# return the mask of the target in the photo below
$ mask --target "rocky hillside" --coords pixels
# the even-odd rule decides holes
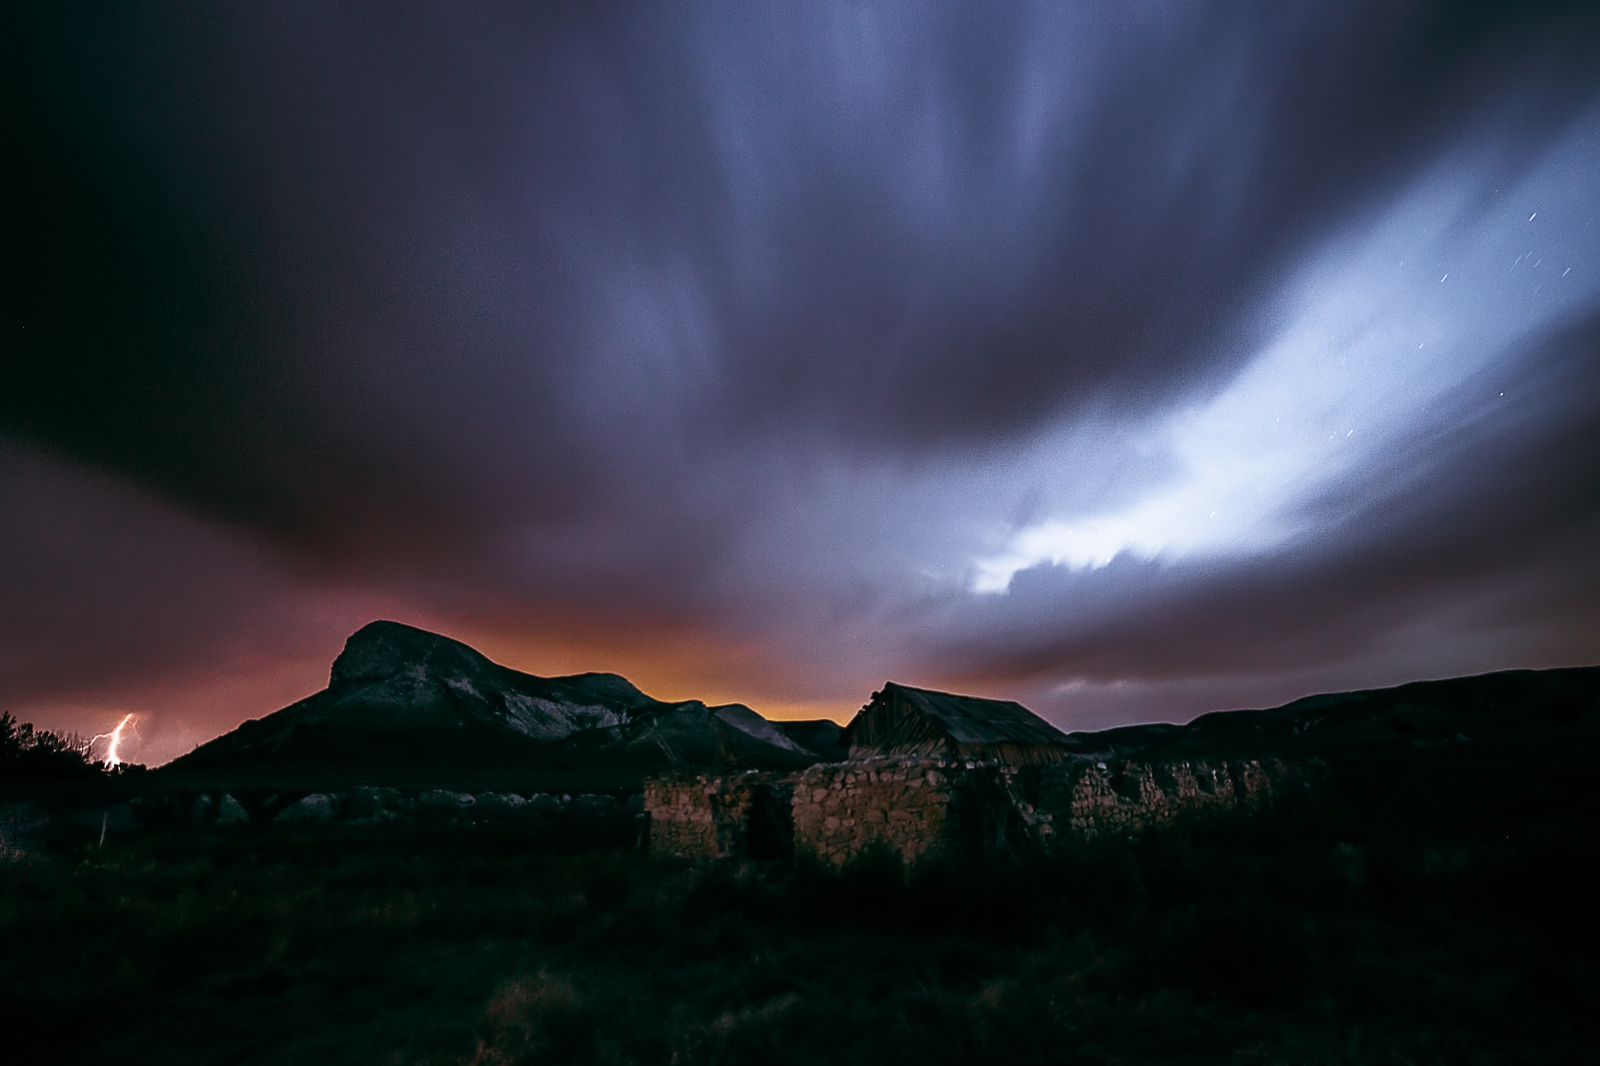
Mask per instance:
[[[662,769],[793,769],[838,756],[839,727],[832,722],[771,722],[743,705],[708,706],[700,701],[669,703],[651,698],[619,675],[599,672],[545,679],[500,666],[459,641],[394,622],[378,621],[355,632],[333,664],[328,688],[275,713],[249,722],[163,767],[162,775],[257,781],[385,783],[539,780],[552,774],[587,775],[624,785],[650,771]]]
[[[1443,747],[1534,744],[1600,724],[1600,666],[1536,671],[1522,670],[1407,684],[1393,688],[1315,695],[1271,710],[1241,710],[1206,714],[1184,725],[1152,724],[1070,735],[1071,746],[1083,755],[1162,761],[1192,758],[1230,758],[1354,756]]]

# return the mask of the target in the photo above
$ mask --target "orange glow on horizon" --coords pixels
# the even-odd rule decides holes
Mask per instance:
[[[15,709],[23,717],[60,732],[78,730],[113,711],[120,719],[117,729],[96,735],[91,743],[105,748],[111,766],[135,759],[156,767],[250,720],[265,717],[326,687],[330,666],[349,634],[376,618],[389,618],[462,641],[501,665],[538,676],[551,677],[594,671],[621,674],[650,697],[670,702],[696,699],[711,705],[743,703],[770,720],[828,719],[846,724],[885,678],[852,681],[808,676],[755,643],[733,642],[700,633],[579,623],[569,617],[559,626],[521,618],[484,629],[418,611],[363,604],[354,617],[339,623],[343,635],[328,633],[312,648],[280,652],[258,645],[227,656],[223,661],[124,686],[112,684],[63,699],[23,703]]]
[[[762,649],[693,633],[660,632],[594,635],[588,639],[571,634],[527,636],[488,632],[456,637],[504,666],[546,678],[594,671],[621,674],[648,696],[668,702],[699,700],[711,706],[740,702],[771,720],[830,719],[843,724],[850,720],[884,679],[880,678],[850,687],[836,696],[811,678],[775,665]]]

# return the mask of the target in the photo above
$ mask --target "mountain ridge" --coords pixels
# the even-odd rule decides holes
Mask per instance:
[[[1600,666],[1543,669],[1517,669],[1450,678],[1409,682],[1397,686],[1310,695],[1273,708],[1214,711],[1182,723],[1151,723],[1067,734],[1075,753],[1165,760],[1220,755],[1231,757],[1294,757],[1439,745],[1491,738],[1527,737],[1561,729],[1581,718],[1600,718]]]
[[[250,720],[161,768],[168,776],[230,773],[290,779],[325,778],[377,783],[389,778],[457,780],[471,777],[611,770],[628,779],[661,769],[792,769],[835,756],[839,727],[830,722],[773,723],[742,704],[710,706],[699,700],[668,702],[648,696],[619,674],[594,672],[546,678],[505,667],[459,641],[397,622],[376,620],[353,633],[331,667],[328,687],[265,717]]]
[[[662,771],[792,770],[845,758],[849,732],[830,720],[770,721],[742,703],[711,706],[697,700],[671,702],[654,699],[616,673],[595,672],[544,678],[497,664],[465,643],[397,622],[376,620],[352,634],[331,666],[328,687],[261,719],[253,719],[159,769],[161,776],[336,784],[426,784],[467,783],[566,784],[573,788],[637,789],[646,775]],[[1190,758],[1311,757],[1461,743],[1468,739],[1526,742],[1579,718],[1600,716],[1600,667],[1517,670],[1304,697],[1276,708],[1209,712],[1183,724],[1154,723],[1067,734],[1064,748],[1079,757],[1172,761]]]

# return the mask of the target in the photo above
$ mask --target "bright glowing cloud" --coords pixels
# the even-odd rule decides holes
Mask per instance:
[[[1201,555],[1228,557],[1266,552],[1315,531],[1314,503],[1358,475],[1371,491],[1417,472],[1394,464],[1403,442],[1429,427],[1445,427],[1476,416],[1479,408],[1456,403],[1461,389],[1476,378],[1484,395],[1516,403],[1519,356],[1538,338],[1597,300],[1595,195],[1580,175],[1600,173],[1600,149],[1581,133],[1597,122],[1592,114],[1513,189],[1495,189],[1487,164],[1454,158],[1415,185],[1377,222],[1334,241],[1288,286],[1278,304],[1287,309],[1274,339],[1226,388],[1203,404],[1153,420],[1134,433],[1146,451],[1171,455],[1179,472],[1122,507],[1055,515],[1016,531],[998,552],[979,557],[970,583],[975,592],[1004,592],[1017,572],[1042,564],[1098,569],[1124,552],[1143,560]],[[1073,447],[1063,471],[1081,468],[1084,456]]]

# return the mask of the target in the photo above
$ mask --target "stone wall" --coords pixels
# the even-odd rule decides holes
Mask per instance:
[[[648,819],[649,849],[652,855],[697,859],[737,857],[775,858],[793,851],[791,801],[794,784],[793,775],[747,772],[736,774],[674,774],[650,779],[645,783],[644,809]]]
[[[1184,813],[1254,804],[1297,776],[1293,768],[1279,760],[1109,764],[1078,758],[1051,765],[1020,766],[919,757],[885,757],[811,767],[799,774],[675,775],[647,782],[644,806],[650,818],[650,849],[653,854],[699,859],[733,857],[765,858],[801,852],[839,865],[873,844],[888,846],[910,864],[939,850],[967,855],[1000,854],[1047,848],[1067,838],[1134,832],[1169,824]]]
[[[958,784],[948,763],[936,759],[886,758],[811,767],[801,773],[793,792],[794,849],[838,864],[877,842],[898,852],[909,864],[947,841],[952,829],[952,805]]]
[[[1004,775],[1035,836],[1046,845],[1068,832],[1083,837],[1109,832],[1133,832],[1168,824],[1187,813],[1256,804],[1296,777],[1292,768],[1281,760],[1251,761],[1190,761],[1170,763],[1106,763],[1081,760],[1037,770],[1007,768]]]

